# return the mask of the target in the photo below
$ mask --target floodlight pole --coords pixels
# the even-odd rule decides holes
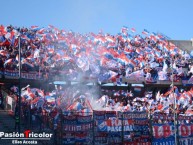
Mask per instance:
[[[21,39],[19,35],[18,40],[19,54],[18,58],[19,68],[19,83],[18,90],[19,92],[18,97],[18,101],[19,113],[18,111],[19,115],[19,129],[18,129],[20,134],[21,130],[21,48],[20,44],[21,46],[20,42],[21,43],[20,39]]]

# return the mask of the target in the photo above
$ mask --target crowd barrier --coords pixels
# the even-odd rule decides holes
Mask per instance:
[[[40,80],[49,79],[54,81],[58,81],[65,80],[70,81],[68,77],[67,75],[66,77],[64,73],[52,73],[48,76],[44,74],[36,72],[21,72],[21,78],[31,80]],[[3,75],[5,79],[19,79],[19,72],[17,71],[6,70],[4,71],[0,71],[0,78],[3,78]],[[151,84],[151,83],[145,81],[145,79],[127,78],[123,77],[122,80],[123,85],[125,83],[143,83],[143,82],[147,84]],[[174,82],[175,85],[190,84],[192,84],[193,83],[188,80],[182,80],[184,81],[179,80],[178,82]],[[157,81],[152,84],[170,84],[171,84],[171,80],[159,81],[158,79]],[[89,81],[93,81],[93,79],[89,78],[82,78],[86,81],[91,80]],[[53,75],[56,74],[58,75]],[[108,83],[107,81],[106,83]],[[49,77],[50,76],[52,77]],[[96,78],[95,79],[96,81]]]
[[[43,73],[39,72],[21,72],[21,78],[31,80],[45,80],[49,79],[51,81],[59,81],[63,80],[70,81],[74,80],[74,78],[69,77],[66,72],[67,71],[50,71],[50,73],[48,74]],[[162,84],[169,85],[173,82],[170,79],[166,80],[162,80],[154,79],[157,81],[153,82],[146,81],[144,77],[129,77],[131,78],[126,77],[122,77],[120,83],[124,84],[127,83],[137,83],[154,84]],[[8,70],[0,70],[0,78],[11,79],[19,79],[19,73],[18,71]],[[193,84],[193,77],[189,78],[181,78],[175,79],[177,77],[174,77],[174,81],[174,85],[182,85],[186,86],[191,85]],[[97,81],[97,78],[89,78],[85,76],[87,75],[82,74],[82,79],[84,79],[86,81]],[[102,83],[114,83],[111,81],[105,81]],[[160,69],[158,68],[157,68],[158,70]]]

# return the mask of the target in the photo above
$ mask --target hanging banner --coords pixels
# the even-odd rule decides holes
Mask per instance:
[[[80,122],[77,120],[77,116],[76,115],[72,115],[70,116],[66,116],[64,117],[63,130],[66,131],[72,132],[83,131],[87,131],[91,129],[92,129],[93,125],[93,123],[91,122]],[[81,116],[84,117],[86,116]]]
[[[93,112],[95,113],[94,115],[96,122],[97,126],[97,130],[103,132],[118,132],[122,131],[122,121],[119,119],[117,117],[116,111],[104,111],[106,112],[102,111],[100,114],[99,111],[97,112]]]
[[[18,79],[19,77],[19,72],[18,71],[6,70],[5,69],[4,74],[5,78],[12,79]]]
[[[93,111],[93,119],[95,120],[95,124],[96,124],[94,127],[94,138],[95,144],[107,144],[108,140],[108,134],[107,132],[99,131],[98,132],[98,127],[97,120],[105,120],[106,118],[106,111]]]
[[[106,143],[111,144],[121,144],[122,142],[121,134],[122,128],[122,120],[118,119],[117,116],[117,112],[115,111],[94,111],[94,120],[96,125],[94,131],[95,129],[94,135],[95,133],[94,139],[96,140],[94,140],[96,144],[102,144]]]
[[[42,79],[41,76],[42,76],[41,73],[33,72],[22,72],[21,74],[21,78],[28,79],[32,79],[37,80]],[[19,72],[17,71],[9,70],[5,70],[4,73],[5,78],[10,79],[18,79],[19,77]]]
[[[178,128],[179,132],[179,137],[180,145],[193,145],[193,124],[183,123],[185,124],[180,124]]]
[[[170,123],[168,124],[153,124],[153,145],[162,145],[164,144],[175,145],[174,123]],[[181,123],[183,124],[179,124],[177,128],[178,129],[177,140],[179,139],[180,145],[192,145],[193,143],[193,124]],[[185,119],[184,121],[186,121]]]
[[[141,144],[150,145],[151,143],[151,139],[149,127],[149,121],[146,112],[119,112],[119,116],[120,118],[122,114],[123,123],[124,127],[124,144],[129,145],[136,144]],[[126,124],[125,125],[125,120],[129,120],[129,122],[131,122],[133,128],[131,129],[133,130],[125,130],[128,128],[125,128]]]
[[[93,120],[91,115],[87,116],[76,115],[72,115],[66,116],[64,114],[63,119],[63,144],[81,144],[86,142],[87,143],[91,144],[93,139],[93,132],[92,134],[93,128]]]
[[[115,143],[123,143],[124,141],[124,144],[135,144],[139,143],[149,145],[151,144],[151,139],[149,129],[149,121],[147,117],[147,113],[145,112],[117,112],[116,116],[113,116],[116,114],[111,114],[110,116],[107,112],[104,114],[97,112],[96,113],[94,116],[95,116],[96,124],[97,128],[95,129],[99,132],[106,133],[108,137],[108,139],[112,144]]]
[[[152,140],[153,145],[161,145],[166,144],[171,145],[175,145],[174,130],[174,125],[173,123],[170,123],[166,124],[153,124],[153,142]]]
[[[165,120],[170,121],[174,120],[174,115],[172,114],[167,114],[155,113],[152,117],[154,121],[161,120]],[[183,120],[193,120],[193,116],[187,116],[179,115],[177,119],[182,121]]]

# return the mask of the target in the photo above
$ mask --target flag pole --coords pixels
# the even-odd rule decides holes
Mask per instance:
[[[176,120],[177,122],[176,117],[176,95],[174,93],[174,78],[173,74],[174,76],[173,69],[173,65],[174,61],[173,63],[173,57],[171,57],[171,67],[172,71],[171,69],[172,73],[172,79],[171,77],[172,83],[172,94],[174,98],[174,104],[173,108],[174,114],[174,130],[175,144],[178,145],[177,136],[177,124]],[[168,43],[169,48],[170,50],[170,43]]]
[[[18,99],[19,113],[19,128],[18,129],[20,134],[21,130],[21,49],[20,42],[21,44],[20,39],[20,35],[18,38],[19,55],[18,59],[19,65],[19,84],[18,91],[19,89]]]

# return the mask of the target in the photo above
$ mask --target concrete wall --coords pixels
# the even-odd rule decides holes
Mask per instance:
[[[191,52],[192,49],[193,51],[193,41],[189,40],[168,40],[173,43],[178,47],[183,50],[186,50],[187,52]]]

